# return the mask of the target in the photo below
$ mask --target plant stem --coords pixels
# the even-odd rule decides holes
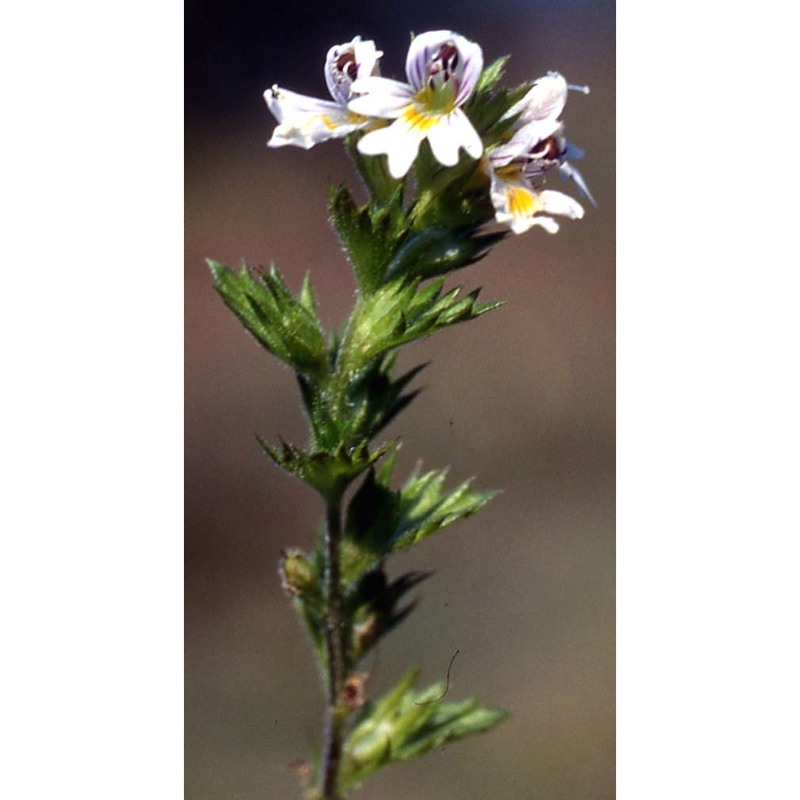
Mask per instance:
[[[338,707],[347,673],[346,652],[346,629],[341,590],[340,550],[341,534],[341,497],[337,496],[326,501],[325,563],[326,643],[328,667],[328,694],[325,721],[325,736],[322,769],[322,791],[324,800],[340,800],[337,788],[342,742],[344,720]]]

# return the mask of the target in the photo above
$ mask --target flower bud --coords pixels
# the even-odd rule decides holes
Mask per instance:
[[[317,582],[313,567],[305,553],[296,547],[288,550],[283,550],[279,565],[279,570],[282,588],[289,594],[296,597],[306,595],[316,588]]]

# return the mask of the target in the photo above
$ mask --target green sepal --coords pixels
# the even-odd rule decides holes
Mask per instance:
[[[431,471],[420,476],[418,466],[399,490],[394,491],[389,488],[391,474],[387,469],[378,473],[372,468],[348,504],[345,521],[342,561],[343,580],[353,582],[391,553],[408,547],[459,520],[475,514],[497,495],[496,491],[475,492],[470,490],[470,481],[466,481],[450,491],[443,489],[448,470]]]
[[[388,442],[370,453],[367,440],[352,448],[341,445],[332,453],[319,451],[309,453],[282,440],[280,448],[257,436],[259,443],[276,464],[302,480],[313,488],[326,500],[339,498],[350,483],[396,445],[396,441]]]
[[[208,260],[215,282],[215,287],[227,305],[262,346],[296,370],[320,381],[328,374],[327,348],[321,324],[316,314],[310,282],[307,276],[299,299],[293,295],[274,266],[267,272],[256,273],[243,265],[238,274],[216,261]]]
[[[406,228],[405,214],[402,208],[402,186],[398,187],[383,205],[368,204],[361,207],[357,206],[349,190],[345,186],[329,187],[329,217],[346,254],[352,265],[360,292],[368,294],[380,285],[387,265]]]
[[[303,284],[298,299],[300,303],[315,319],[319,318],[316,298],[311,281],[310,270],[305,273]]]
[[[344,793],[364,778],[382,767],[422,755],[448,742],[489,730],[508,715],[504,710],[481,707],[473,697],[457,702],[444,702],[439,699],[445,692],[445,681],[440,681],[421,691],[412,689],[420,670],[413,669],[379,702],[366,704],[344,746],[339,786]]]

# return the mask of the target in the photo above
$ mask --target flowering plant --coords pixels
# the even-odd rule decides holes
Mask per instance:
[[[382,699],[367,698],[365,658],[414,609],[407,594],[429,575],[415,571],[390,580],[386,571],[387,557],[480,510],[496,493],[471,490],[469,481],[446,490],[446,470],[412,473],[399,488],[391,488],[399,442],[372,442],[419,393],[407,389],[422,367],[395,375],[398,348],[455,324],[478,318],[501,304],[478,302],[478,289],[462,296],[460,287],[444,291],[446,275],[477,261],[510,232],[518,234],[537,226],[553,234],[560,228],[555,216],[578,220],[585,212],[576,200],[543,184],[558,171],[594,202],[572,161],[581,154],[566,140],[561,115],[571,88],[557,72],[512,89],[500,87],[506,57],[484,68],[481,46],[451,31],[431,31],[413,38],[406,58],[406,83],[379,75],[380,50],[358,37],[328,50],[323,71],[332,100],[307,97],[273,85],[264,96],[278,124],[268,144],[272,147],[291,145],[307,148],[330,139],[343,139],[370,196],[361,206],[344,185],[329,190],[329,217],[353,269],[358,292],[355,306],[340,331],[324,332],[309,274],[295,295],[273,265],[268,271],[232,270],[210,260],[216,287],[227,305],[262,346],[294,369],[309,424],[308,446],[259,441],[271,460],[318,492],[325,508],[325,525],[311,550],[285,549],[280,566],[281,581],[309,632],[328,696],[321,756],[303,770],[309,800],[338,800],[380,767],[426,753],[442,743],[492,728],[506,713],[481,706],[474,700],[444,701],[447,681],[416,690],[417,671],[412,669]]]

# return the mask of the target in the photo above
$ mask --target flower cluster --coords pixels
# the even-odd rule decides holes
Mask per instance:
[[[487,181],[495,219],[518,234],[538,225],[552,234],[560,228],[553,215],[576,219],[583,217],[583,207],[563,192],[541,188],[543,176],[555,170],[572,179],[590,201],[594,202],[581,176],[570,160],[582,155],[565,138],[560,118],[570,88],[587,93],[588,88],[570,86],[560,74],[552,72],[532,83],[525,96],[504,112],[505,129],[499,141],[485,142],[465,107],[478,88],[484,64],[481,46],[452,31],[426,31],[412,40],[406,59],[406,83],[379,75],[380,52],[374,42],[355,37],[351,42],[331,47],[325,60],[324,73],[332,100],[323,100],[294,93],[276,85],[264,92],[267,105],[279,123],[267,145],[271,147],[294,145],[307,149],[318,143],[358,132],[357,151],[366,156],[386,155],[389,174],[398,181],[408,173],[417,158],[422,142],[426,140],[437,163],[449,168],[459,163],[462,149]]]

